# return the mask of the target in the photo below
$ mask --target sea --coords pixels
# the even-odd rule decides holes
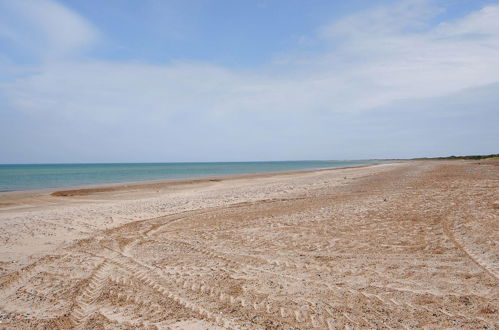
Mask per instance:
[[[261,173],[328,168],[346,167],[378,163],[372,160],[340,161],[276,161],[254,162],[215,162],[175,163],[129,163],[69,164],[0,164],[0,192],[17,191],[72,187],[82,187],[92,185],[148,181],[182,179],[221,176],[240,174]]]

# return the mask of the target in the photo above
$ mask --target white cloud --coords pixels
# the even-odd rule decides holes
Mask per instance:
[[[437,27],[435,31],[436,36],[444,38],[448,38],[457,37],[463,39],[475,39],[480,40],[483,38],[492,37],[493,39],[487,41],[492,41],[497,44],[497,37],[499,34],[499,6],[487,6],[476,12],[471,14],[464,18],[455,22],[448,23],[444,22]]]
[[[134,131],[134,127],[141,127],[144,135],[155,132],[158,140],[171,138],[170,132],[193,134],[194,138],[178,143],[199,143],[202,147],[192,149],[207,153],[218,144],[207,141],[215,141],[233,144],[239,142],[253,148],[255,143],[278,136],[285,137],[281,144],[269,145],[267,150],[281,146],[280,150],[294,139],[304,155],[309,155],[306,144],[314,144],[314,136],[326,137],[329,133],[325,120],[332,116],[349,124],[360,113],[376,112],[402,99],[434,98],[499,81],[499,6],[490,6],[459,19],[431,26],[430,21],[440,10],[426,1],[410,1],[350,16],[321,29],[317,37],[330,44],[329,51],[304,57],[290,54],[268,67],[250,71],[238,71],[205,63],[179,62],[160,65],[152,65],[136,62],[80,61],[67,55],[95,42],[98,34],[85,20],[54,2],[42,1],[17,4],[16,8],[35,25],[41,27],[50,45],[46,56],[64,55],[67,60],[49,61],[39,67],[36,74],[25,76],[0,87],[13,109],[40,118],[44,116],[63,118],[85,127],[90,135],[93,126],[122,127],[123,144],[137,138],[124,133]],[[268,152],[282,158],[291,157],[284,153]],[[436,111],[436,107],[428,107],[419,111]],[[294,147],[288,144],[289,154]]]
[[[14,43],[22,47],[29,49],[46,59],[60,58],[62,56],[73,55],[91,45],[98,39],[98,32],[92,25],[80,16],[69,9],[51,0],[36,0],[14,1],[2,0],[0,4],[0,35]]]
[[[462,89],[491,83],[499,80],[499,6],[490,6],[456,21],[443,23],[433,28],[427,27],[421,31],[406,31],[406,27],[423,26],[436,10],[424,1],[407,1],[391,7],[378,9],[350,16],[321,29],[331,35],[349,37],[339,42],[327,53],[300,59],[294,59],[280,65],[281,75],[271,71],[238,72],[204,63],[177,63],[155,66],[137,63],[95,61],[85,62],[68,61],[56,64],[51,63],[41,67],[39,74],[18,81],[11,85],[11,99],[19,105],[31,103],[31,108],[41,107],[45,99],[58,104],[60,111],[74,112],[73,107],[93,109],[102,107],[128,109],[132,112],[143,103],[168,112],[183,111],[211,111],[218,115],[223,113],[268,111],[276,113],[322,111],[348,112],[366,110],[401,99],[440,96]],[[95,38],[95,32],[85,21],[61,6],[48,1],[30,2],[20,2],[24,14],[41,26],[52,43],[51,52],[63,53],[88,44]],[[469,38],[470,34],[480,34],[481,38]],[[65,102],[65,98],[82,102]]]
[[[398,99],[439,96],[470,87],[488,84],[499,80],[499,6],[489,6],[458,20],[445,22],[435,27],[430,26],[428,20],[441,10],[427,5],[425,1],[406,1],[389,8],[383,8],[351,16],[322,29],[321,36],[335,40],[334,50],[327,54],[313,59],[304,65],[320,67],[326,72],[332,67],[328,74],[341,80],[352,81],[361,86],[355,93],[364,100],[362,108],[378,107]]]
[[[441,8],[432,5],[429,0],[405,0],[396,2],[393,6],[381,7],[360,12],[343,18],[329,25],[322,27],[319,31],[321,36],[325,38],[356,38],[368,36],[371,38],[381,37],[385,37],[389,35],[396,35],[402,32],[408,32],[421,30],[428,27],[428,21],[443,11]]]

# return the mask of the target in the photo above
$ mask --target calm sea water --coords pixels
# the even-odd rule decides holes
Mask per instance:
[[[277,162],[224,162],[202,163],[130,163],[108,164],[40,164],[0,165],[0,191],[12,191],[81,186],[114,183],[191,178],[249,173],[271,172],[352,166],[375,163],[372,161],[279,161]]]

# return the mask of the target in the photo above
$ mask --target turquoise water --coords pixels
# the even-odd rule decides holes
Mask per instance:
[[[0,165],[0,191],[12,191],[81,186],[114,183],[191,178],[228,175],[235,174],[285,171],[353,166],[374,163],[374,161],[278,161],[274,162],[225,162],[203,163],[130,163],[108,164],[38,164]]]

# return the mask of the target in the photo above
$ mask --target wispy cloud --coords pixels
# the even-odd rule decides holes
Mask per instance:
[[[97,30],[88,22],[83,18],[69,9],[51,0],[41,0],[9,1],[5,0],[0,2],[0,35],[8,39],[13,43],[30,51],[45,59],[58,58],[71,55],[74,55],[92,45],[99,37]]]
[[[326,77],[343,86],[351,84],[352,100],[362,99],[362,103],[353,103],[342,110],[346,110],[377,107],[399,99],[437,96],[463,89],[494,82],[499,79],[499,38],[497,34],[499,18],[499,6],[489,6],[458,20],[431,25],[431,19],[442,10],[428,4],[428,1],[407,1],[398,3],[393,7],[387,7],[365,12],[345,18],[322,28],[320,32],[321,37],[332,43],[331,50],[319,56],[290,59],[289,65],[296,63],[302,67],[304,71],[320,71],[322,77]],[[329,95],[336,95],[333,89]],[[340,89],[342,96],[344,91]]]
[[[380,37],[384,38],[391,35],[396,35],[406,32],[417,32],[429,27],[429,20],[441,13],[443,9],[437,6],[433,5],[431,1],[425,0],[405,0],[396,2],[391,6],[379,7],[374,9],[363,11],[343,18],[337,21],[325,26],[320,29],[321,36],[325,38],[363,38],[367,36],[374,38]]]

